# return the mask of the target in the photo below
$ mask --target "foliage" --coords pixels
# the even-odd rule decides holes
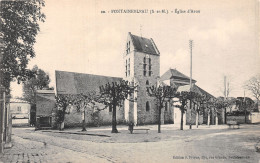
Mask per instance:
[[[247,97],[237,97],[236,102],[236,106],[237,106],[239,111],[246,111],[244,110],[248,111],[248,112],[253,110],[254,108],[254,102],[251,98]]]
[[[49,86],[50,80],[49,75],[41,69],[40,70],[36,64],[31,71],[36,74],[35,76],[28,80],[24,82],[23,83],[23,97],[24,99],[32,104],[36,104],[36,91],[39,90],[48,89],[52,89]]]
[[[97,99],[98,102],[102,103],[108,107],[111,106],[122,106],[122,102],[127,99],[130,100],[134,101],[134,99],[131,99],[131,95],[136,91],[137,86],[133,86],[127,83],[129,82],[123,80],[119,83],[115,82],[112,82],[112,84],[108,83],[104,86],[100,86],[100,95]]]
[[[147,87],[147,91],[149,96],[154,97],[155,97],[157,102],[158,116],[158,133],[160,133],[161,117],[161,109],[163,108],[163,104],[165,101],[169,101],[173,98],[176,97],[176,88],[175,88],[168,86],[164,86],[158,85],[160,86],[155,86]]]
[[[112,113],[113,114],[112,119],[112,133],[117,133],[116,124],[117,124],[116,119],[116,106],[122,106],[123,101],[125,100],[129,100],[134,101],[134,100],[135,99],[131,98],[132,94],[136,91],[137,86],[132,85],[128,84],[128,81],[123,80],[119,82],[121,83],[113,82],[111,83],[113,84],[108,83],[104,86],[100,86],[100,94],[96,100],[96,101],[105,105],[106,107],[104,108],[111,107],[113,108]]]
[[[18,82],[23,81],[33,76],[33,72],[27,69],[27,66],[29,59],[35,57],[35,52],[33,46],[36,41],[35,37],[39,33],[40,29],[38,22],[40,21],[44,22],[45,16],[41,11],[41,10],[45,3],[44,0],[27,0],[25,1],[0,1],[1,10],[0,11],[1,32],[2,40],[4,45],[3,50],[3,58],[0,69],[3,73],[4,77],[2,84],[8,89],[10,88],[10,82],[16,78]]]
[[[56,107],[57,109],[55,117],[56,115],[56,121],[61,124],[62,123],[63,123],[65,118],[65,114],[69,114],[68,107],[68,106],[73,105],[73,100],[74,102],[75,97],[74,95],[66,94],[57,94],[59,95],[55,96],[56,102]],[[64,128],[60,128],[61,130]]]

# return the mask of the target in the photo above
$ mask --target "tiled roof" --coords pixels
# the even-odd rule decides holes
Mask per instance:
[[[206,95],[210,97],[215,98],[214,96],[204,90],[198,86],[194,84],[192,87],[192,91],[193,91],[202,95]],[[188,85],[184,85],[186,86],[182,86],[178,87],[177,91],[179,92],[186,91],[190,91],[190,86]]]
[[[129,33],[131,37],[134,47],[135,50],[139,52],[147,53],[149,54],[158,55],[160,54],[152,38],[150,39],[134,35],[130,33]]]
[[[160,81],[168,80],[172,78],[176,79],[185,80],[190,80],[190,78],[182,73],[175,69],[170,69],[167,71],[162,75],[160,79],[162,80]],[[193,79],[192,80],[194,84],[195,82],[197,81]]]
[[[55,108],[55,102],[56,102],[55,98],[55,94],[54,93],[52,94],[37,94],[36,100],[37,98],[36,107],[36,116],[51,116],[52,113]]]
[[[29,103],[29,102],[19,99],[10,99],[10,103]]]
[[[97,92],[99,91],[99,87],[108,83],[117,82],[119,82],[123,79],[121,78],[96,75],[80,73],[71,72],[61,71],[55,71],[56,81],[56,86],[57,94],[76,94],[85,93],[93,91]]]

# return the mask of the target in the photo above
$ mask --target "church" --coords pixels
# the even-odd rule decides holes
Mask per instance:
[[[158,122],[158,112],[155,99],[147,94],[146,88],[157,84],[158,82],[162,84],[177,87],[179,91],[189,91],[189,86],[190,78],[177,70],[178,69],[170,69],[160,76],[160,52],[157,47],[154,40],[151,38],[146,38],[134,35],[129,32],[126,40],[125,49],[122,55],[124,62],[124,66],[125,72],[122,78],[80,73],[61,71],[55,71],[55,81],[56,83],[55,94],[75,94],[86,93],[92,91],[99,91],[99,87],[108,83],[115,82],[119,82],[122,80],[126,80],[138,84],[138,92],[134,93],[135,102],[125,100],[123,106],[117,108],[117,122],[120,124],[126,124],[133,121],[136,125],[155,124]],[[180,124],[180,110],[169,104],[169,102],[165,102],[161,117],[161,124]],[[69,114],[65,116],[65,126],[80,126],[82,117],[81,114],[72,108]],[[101,125],[107,125],[112,123],[112,108],[108,108],[99,112],[99,120]],[[86,115],[86,123],[89,125],[93,125],[94,121],[91,115],[96,110],[89,108]],[[202,94],[205,94],[214,97],[196,85],[196,80],[192,80],[193,87]],[[184,124],[189,123],[189,110],[184,116]],[[200,117],[200,124],[205,123],[206,118],[205,112]],[[192,123],[195,124],[195,111],[194,114],[194,118]],[[96,107],[105,107],[101,104]],[[53,115],[50,111],[49,116]],[[38,102],[42,104],[42,101]]]

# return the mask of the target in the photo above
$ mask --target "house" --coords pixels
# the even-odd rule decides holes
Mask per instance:
[[[55,111],[55,102],[56,104],[55,98],[55,94],[54,90],[37,90],[36,93],[36,126],[35,124],[36,129],[48,128],[52,128],[53,126],[52,119],[53,121],[53,114]]]
[[[10,99],[10,112],[12,115],[12,125],[15,126],[29,126],[30,124],[30,112],[31,104],[30,106],[29,102],[19,99]]]

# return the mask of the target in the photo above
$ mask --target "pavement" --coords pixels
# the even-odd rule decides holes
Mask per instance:
[[[256,145],[260,140],[260,125],[243,125],[238,129],[228,129],[226,125],[212,126],[200,126],[191,130],[186,125],[183,131],[179,131],[179,126],[171,125],[162,125],[162,133],[157,133],[157,125],[151,125],[147,126],[140,126],[136,128],[150,128],[148,135],[145,131],[138,131],[133,134],[129,134],[127,130],[127,126],[118,126],[119,134],[111,134],[111,126],[95,128],[88,128],[86,132],[81,132],[81,128],[68,129],[62,132],[56,130],[44,131],[36,131],[32,128],[13,128],[13,147],[5,150],[4,154],[0,155],[0,162],[78,162],[129,162],[133,163],[137,162],[241,162],[246,163],[259,162],[260,153],[256,151]],[[99,135],[107,135],[105,136],[97,136]]]

